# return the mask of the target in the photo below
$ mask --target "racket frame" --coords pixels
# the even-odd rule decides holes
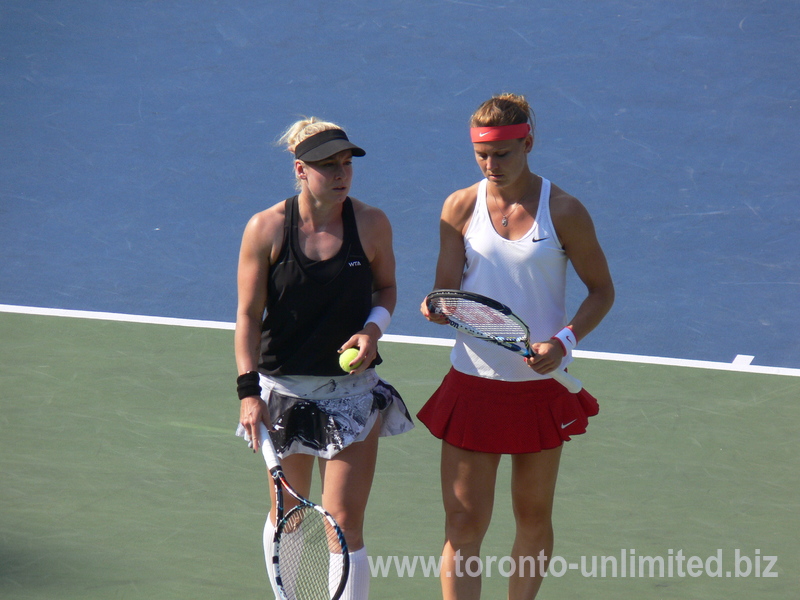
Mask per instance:
[[[449,325],[476,338],[493,343],[527,358],[535,356],[530,344],[530,330],[526,323],[512,311],[510,307],[494,299],[472,292],[453,289],[439,289],[431,292],[427,298],[427,306],[429,311],[446,317]],[[475,326],[455,317],[440,311],[435,303],[437,299],[448,300],[446,299],[465,300],[483,305],[509,318],[520,327],[523,333],[513,337],[495,335],[482,331]],[[560,383],[572,393],[578,393],[583,387],[579,380],[562,369],[557,369],[547,374]]]
[[[276,500],[276,520],[272,543],[272,560],[275,576],[275,580],[282,600],[295,600],[287,595],[281,576],[281,569],[279,557],[281,538],[286,527],[291,520],[294,513],[304,508],[311,509],[321,514],[336,533],[337,540],[342,549],[342,573],[338,588],[329,600],[339,600],[344,590],[349,574],[349,557],[347,544],[344,534],[332,515],[323,508],[300,494],[289,484],[283,472],[281,464],[268,430],[263,422],[259,422],[259,435],[262,453],[273,482]],[[285,514],[283,490],[287,491],[298,503]]]

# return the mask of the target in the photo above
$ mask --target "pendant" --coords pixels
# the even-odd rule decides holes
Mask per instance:
[[[501,222],[504,227],[508,227],[508,218],[505,216],[503,216]]]

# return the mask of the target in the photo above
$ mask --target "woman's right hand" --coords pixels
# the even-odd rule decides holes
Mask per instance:
[[[437,313],[433,313],[429,310],[428,305],[428,300],[427,295],[422,302],[420,308],[422,315],[430,322],[443,325],[448,324],[447,318],[443,315]]]
[[[259,396],[252,396],[241,399],[240,409],[240,423],[243,426],[252,442],[254,452],[258,452],[260,445],[260,439],[258,423],[262,422],[266,425],[268,430],[272,428],[266,403]]]

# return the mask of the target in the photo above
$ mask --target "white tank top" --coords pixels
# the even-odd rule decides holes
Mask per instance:
[[[462,279],[462,289],[494,298],[510,307],[530,327],[532,343],[549,339],[566,325],[565,293],[567,257],[559,241],[550,216],[550,182],[543,178],[538,208],[533,227],[519,240],[508,240],[499,235],[492,224],[487,204],[487,180],[480,181],[474,211],[465,235],[466,263]],[[466,374],[508,381],[525,381],[545,378],[528,367],[522,357],[492,343],[479,340],[459,331],[451,355],[451,362],[455,369]],[[571,354],[562,361],[562,368],[572,361]]]

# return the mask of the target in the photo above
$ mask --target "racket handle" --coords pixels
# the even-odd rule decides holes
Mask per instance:
[[[583,387],[581,381],[564,371],[559,369],[551,373],[552,378],[554,379],[564,386],[570,393],[579,393]]]
[[[269,471],[272,472],[275,468],[279,468],[280,463],[272,442],[269,432],[263,422],[259,422],[258,426],[262,452]]]

